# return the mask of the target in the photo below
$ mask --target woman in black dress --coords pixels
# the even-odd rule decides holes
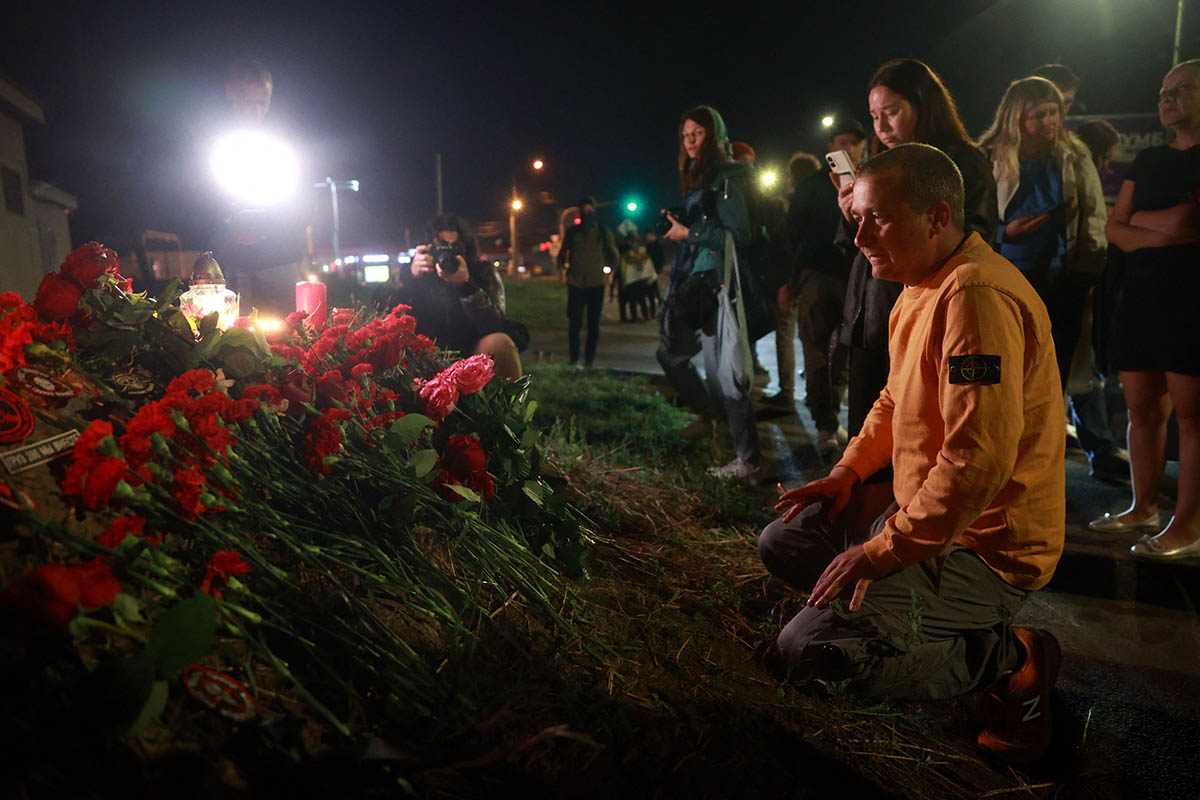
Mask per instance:
[[[1126,511],[1096,519],[1088,527],[1104,532],[1147,531],[1132,548],[1133,555],[1163,559],[1200,555],[1200,515],[1196,512],[1200,488],[1200,316],[1196,304],[1200,293],[1200,63],[1199,59],[1179,64],[1164,77],[1158,110],[1162,124],[1176,135],[1169,145],[1149,148],[1139,153],[1123,185],[1106,230],[1109,240],[1127,254],[1123,301],[1117,312],[1114,356],[1128,404],[1133,503]],[[1161,532],[1158,505],[1160,483],[1164,467],[1167,423],[1172,407],[1177,415],[1180,439],[1179,491],[1175,515]]]

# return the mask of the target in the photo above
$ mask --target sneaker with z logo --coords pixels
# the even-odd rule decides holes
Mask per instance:
[[[977,739],[979,747],[999,760],[1011,763],[1028,763],[1038,759],[1049,747],[1052,737],[1050,696],[1061,666],[1061,648],[1056,638],[1047,631],[1015,627],[1013,632],[1025,651],[1025,659],[1019,668],[1001,677],[983,697],[981,704],[987,726]]]

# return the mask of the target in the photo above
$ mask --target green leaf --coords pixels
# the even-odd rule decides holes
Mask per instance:
[[[438,458],[437,451],[430,449],[415,451],[409,461],[409,465],[414,471],[417,478],[422,478],[430,474],[436,466]]]
[[[265,344],[260,348],[258,340],[253,332],[242,328],[231,328],[223,333],[220,341],[221,347],[244,347],[259,356],[265,356],[269,351]]]
[[[214,644],[216,631],[215,600],[206,594],[200,594],[181,600],[172,606],[153,627],[146,652],[160,675],[169,676],[177,674],[203,657]]]
[[[139,622],[143,620],[138,600],[135,597],[122,593],[116,595],[114,603],[114,611],[121,619],[127,622]],[[134,537],[127,537],[128,540]]]
[[[528,480],[524,482],[522,489],[525,495],[529,497],[533,502],[540,506],[543,504],[543,487],[541,483],[534,480]]]
[[[160,717],[165,708],[168,695],[168,683],[164,680],[157,680],[152,685],[147,699],[136,719],[126,732],[126,736],[134,737],[139,734],[155,720]]]
[[[529,448],[536,444],[540,436],[540,432],[537,428],[529,427],[523,432],[520,443],[522,448]]]
[[[448,488],[458,494],[466,500],[470,502],[480,502],[481,498],[480,495],[468,487],[455,484],[447,484],[447,488]]]
[[[527,423],[532,420],[538,407],[538,402],[534,400],[529,402],[529,403],[525,410],[524,417],[524,421]]]
[[[180,278],[174,276],[163,286],[159,293],[157,300],[157,308],[160,312],[169,307],[179,296],[182,292],[182,284]]]
[[[436,424],[433,420],[421,414],[408,414],[392,422],[389,431],[398,435],[405,444],[414,444],[426,428]]]

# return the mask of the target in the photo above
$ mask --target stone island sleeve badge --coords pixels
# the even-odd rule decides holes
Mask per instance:
[[[954,384],[999,384],[1001,380],[1001,357],[997,355],[960,355],[949,357],[949,383]]]

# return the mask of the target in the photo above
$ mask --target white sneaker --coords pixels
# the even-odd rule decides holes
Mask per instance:
[[[847,430],[843,427],[839,426],[836,431],[818,431],[817,448],[820,452],[835,450],[840,451],[844,449],[848,443],[849,436]]]
[[[721,480],[731,480],[753,485],[759,481],[764,473],[761,466],[753,466],[739,458],[736,458],[722,467],[712,467],[707,470],[708,474]]]

